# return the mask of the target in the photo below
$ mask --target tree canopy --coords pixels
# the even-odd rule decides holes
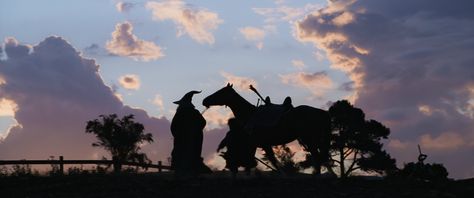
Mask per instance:
[[[97,147],[101,147],[111,153],[113,160],[124,161],[128,161],[144,163],[145,162],[150,162],[145,153],[140,153],[140,145],[145,142],[149,143],[153,142],[152,134],[144,132],[144,128],[143,124],[134,121],[134,115],[130,114],[125,116],[120,119],[116,114],[112,114],[108,115],[100,115],[98,119],[91,120],[87,122],[86,133],[94,133],[98,141],[93,143],[92,146]]]
[[[396,169],[395,159],[391,158],[389,154],[383,149],[383,145],[380,141],[387,138],[390,133],[389,129],[379,122],[375,120],[365,120],[365,113],[360,109],[355,107],[345,100],[335,102],[330,108],[329,111],[331,118],[331,127],[332,131],[331,142],[331,152],[333,157],[334,165],[333,169],[338,168],[339,175],[343,178],[349,176],[356,170],[361,170],[369,172],[374,172],[382,173]]]

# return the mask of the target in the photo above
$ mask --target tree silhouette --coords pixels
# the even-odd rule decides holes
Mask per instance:
[[[116,114],[112,114],[108,115],[99,115],[100,119],[95,119],[87,122],[86,133],[91,133],[95,134],[98,141],[91,145],[95,147],[101,147],[108,151],[112,156],[113,159],[118,162],[129,161],[143,163],[150,163],[150,161],[144,153],[140,153],[139,150],[141,149],[139,145],[144,142],[153,143],[152,134],[144,132],[144,128],[143,124],[134,121],[134,115],[131,114],[119,119]],[[121,169],[120,163],[114,163],[114,170],[118,173]]]
[[[353,106],[345,100],[335,102],[330,108],[329,111],[331,118],[331,126],[332,130],[331,143],[331,152],[334,158],[335,168],[339,168],[339,177],[344,178],[352,174],[356,170],[361,170],[369,172],[376,171],[374,172],[382,173],[396,169],[395,159],[392,159],[388,153],[382,149],[383,144],[380,142],[382,138],[386,140],[390,133],[389,129],[380,123],[374,120],[365,120],[365,115],[362,110]]]
[[[275,157],[276,158],[278,162],[279,170],[285,173],[290,175],[298,173],[298,172],[304,168],[299,165],[301,164],[294,161],[294,157],[296,153],[296,152],[290,149],[290,147],[285,144],[284,145],[280,145],[274,146],[272,147]],[[271,161],[270,161],[267,153],[264,153],[262,160],[267,161],[265,162],[271,163]],[[311,160],[307,160],[307,167],[303,167],[308,168],[312,166]],[[309,159],[311,158],[306,158]]]

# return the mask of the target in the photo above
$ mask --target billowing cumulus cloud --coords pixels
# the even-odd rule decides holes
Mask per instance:
[[[117,4],[116,2],[116,7],[117,11],[122,12],[129,12],[134,6],[134,4],[133,3],[125,2],[118,2]]]
[[[127,75],[122,76],[119,78],[119,82],[122,87],[129,90],[138,90],[140,87],[140,80],[138,76],[138,75],[131,74],[127,74]]]
[[[327,90],[332,88],[334,83],[333,82],[326,72],[319,72],[311,73],[300,72],[296,73],[293,73],[284,75],[280,75],[281,81],[286,84],[290,84],[299,87],[305,88],[309,90],[314,96],[318,97],[322,97]]]
[[[133,25],[129,22],[123,22],[125,23],[120,23],[115,26],[115,30],[112,34],[112,40],[106,42],[106,49],[111,53],[116,55],[129,57],[135,60],[149,61],[158,59],[164,56],[161,48],[152,42],[139,39],[136,35],[133,34]]]
[[[470,88],[474,83],[473,57],[471,53],[474,49],[474,13],[470,10],[474,5],[472,1],[464,0],[453,2],[438,0],[402,1],[378,0],[330,0],[328,6],[308,15],[295,25],[295,36],[299,41],[312,43],[320,50],[324,51],[332,64],[332,68],[346,72],[352,82],[354,92],[353,99],[370,117],[381,121],[392,129],[391,137],[400,142],[391,144],[391,150],[400,162],[416,161],[416,155],[416,148],[416,144],[423,144],[426,148],[425,152],[431,154],[429,159],[446,165],[454,177],[472,177],[468,167],[474,166],[474,159],[472,159],[472,148],[468,142],[472,142],[474,138],[474,121],[469,110],[472,106],[473,96]],[[464,163],[454,163],[461,160]]]
[[[178,29],[177,35],[178,37],[186,34],[196,41],[200,43],[204,43],[213,44],[215,41],[212,31],[216,30],[223,20],[219,18],[218,14],[203,8],[198,8],[190,5],[180,0],[165,0],[167,1],[155,2],[149,2],[146,4],[146,8],[152,10],[153,15],[153,19],[159,21],[169,20],[173,21],[176,25]]]
[[[225,72],[221,72],[221,75],[227,80],[224,80],[228,83],[229,83],[233,84],[234,88],[237,88],[238,90],[245,91],[250,91],[249,87],[252,85],[255,87],[257,87],[258,86],[256,81],[253,79],[246,77],[236,76],[232,74]]]
[[[93,136],[84,132],[86,121],[96,118],[101,114],[116,113],[120,115],[135,114],[137,120],[145,124],[146,130],[154,135],[155,139],[162,144],[153,144],[145,146],[144,150],[149,151],[151,159],[166,159],[170,145],[170,141],[164,141],[170,138],[168,127],[170,122],[165,119],[159,119],[148,116],[146,112],[140,109],[134,109],[123,104],[114,94],[113,90],[104,84],[98,73],[98,66],[94,60],[84,58],[70,44],[60,37],[49,37],[32,47],[14,42],[12,38],[6,41],[5,49],[8,59],[0,61],[0,76],[4,77],[5,83],[0,85],[0,97],[3,104],[8,104],[9,108],[15,107],[15,111],[9,112],[18,123],[9,129],[5,138],[0,145],[0,159],[45,159],[52,155],[56,156],[63,155],[70,159],[90,159],[104,155],[102,150],[92,148]]]

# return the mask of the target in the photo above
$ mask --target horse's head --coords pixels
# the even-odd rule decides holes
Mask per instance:
[[[204,99],[202,103],[205,107],[209,108],[211,106],[217,106],[228,105],[229,101],[231,101],[233,96],[235,96],[235,91],[230,83],[228,83],[225,87],[208,96]]]

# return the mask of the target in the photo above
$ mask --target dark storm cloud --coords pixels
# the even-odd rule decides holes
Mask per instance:
[[[420,143],[435,156],[432,160],[439,160],[450,168],[456,177],[473,176],[472,168],[474,164],[471,151],[474,147],[474,123],[472,111],[474,90],[474,19],[474,1],[459,1],[426,0],[416,1],[404,0],[400,1],[378,0],[336,0],[330,2],[328,6],[310,15],[296,24],[296,36],[300,41],[313,43],[319,48],[326,51],[333,67],[346,72],[352,80],[355,93],[356,105],[365,110],[369,117],[382,121],[392,129],[392,138],[410,146],[409,150],[415,150],[416,143]],[[416,153],[411,155],[392,148],[401,160],[415,160]],[[448,157],[455,153],[457,157],[463,155],[468,159],[461,165]]]

